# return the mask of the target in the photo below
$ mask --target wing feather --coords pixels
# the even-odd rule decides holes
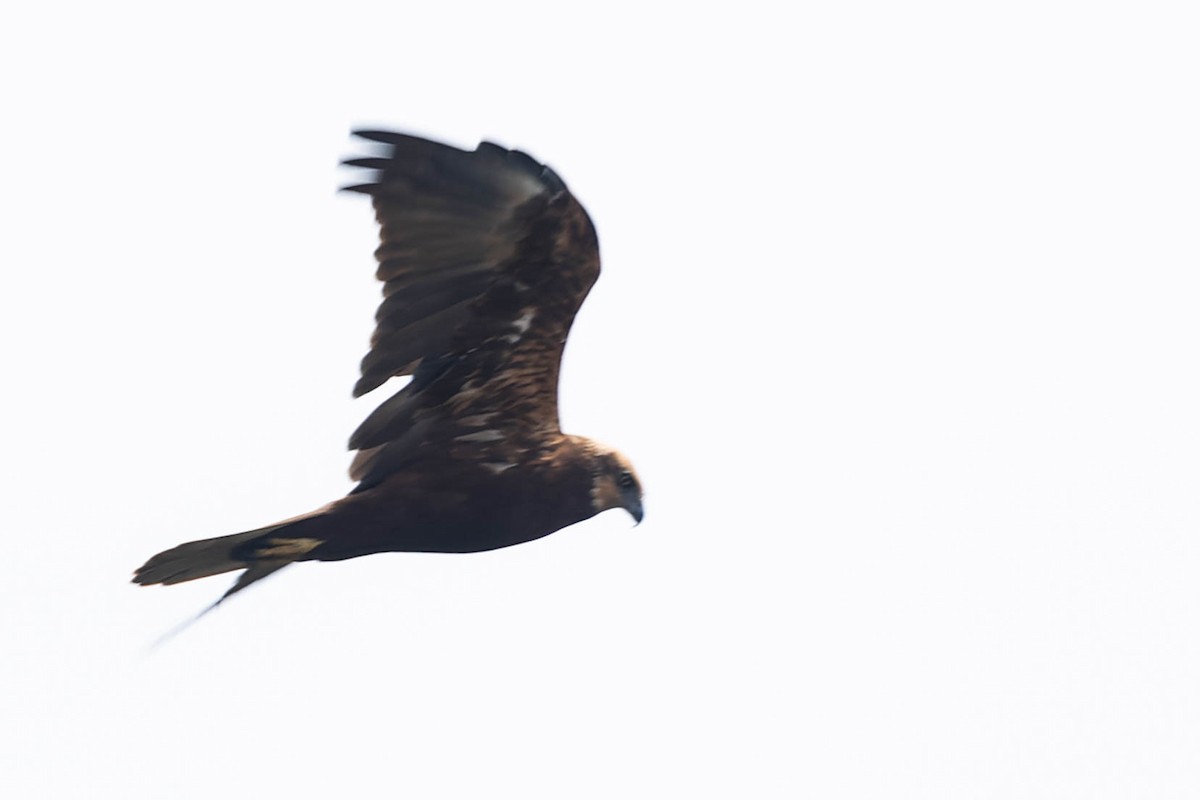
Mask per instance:
[[[595,232],[583,209],[554,172],[526,154],[485,142],[470,152],[400,133],[359,130],[358,137],[384,145],[383,152],[343,162],[352,167],[373,170],[373,180],[345,188],[371,196],[380,228],[377,277],[384,282],[384,299],[376,314],[376,326],[354,394],[372,391],[393,376],[414,375],[413,380],[369,415],[351,437],[351,448],[360,450],[350,470],[353,478],[371,486],[411,460],[418,449],[431,444],[441,453],[498,462],[511,461],[511,449],[535,433],[558,429],[557,379],[563,344],[577,310],[600,272]]]

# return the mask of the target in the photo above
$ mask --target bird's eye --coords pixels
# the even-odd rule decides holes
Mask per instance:
[[[623,471],[618,478],[617,483],[620,488],[625,489],[631,488],[635,485],[635,481],[631,473],[627,471]]]

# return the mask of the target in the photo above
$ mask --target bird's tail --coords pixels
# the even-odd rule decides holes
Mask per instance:
[[[250,561],[235,557],[234,552],[242,545],[271,532],[280,526],[271,526],[251,531],[184,543],[155,555],[135,571],[132,582],[143,585],[165,584],[170,585],[250,567]]]
[[[234,593],[288,565],[304,554],[305,549],[286,539],[266,538],[315,514],[306,515],[252,531],[184,543],[155,555],[134,572],[133,582],[142,585],[171,585],[241,569],[245,570],[231,587],[211,606],[199,616],[214,608]],[[273,546],[264,547],[256,546],[261,541]],[[301,539],[300,543],[316,541]]]

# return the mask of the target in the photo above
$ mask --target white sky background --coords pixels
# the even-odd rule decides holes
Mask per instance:
[[[1194,798],[1200,794],[1200,272],[1199,32],[1184,3],[1039,3],[827,2],[792,8],[745,1],[719,11],[661,5],[339,3],[324,8],[216,3],[186,15],[165,4],[28,4],[9,12],[0,36],[4,96],[0,319],[5,381],[0,485],[6,498],[0,581],[0,794],[9,798],[424,797]],[[224,591],[224,577],[164,590],[128,586],[129,572],[151,554],[181,541],[250,529],[313,508],[348,491],[346,437],[381,396],[348,399],[372,324],[374,227],[366,199],[336,195],[338,158],[358,154],[346,131],[357,125],[395,127],[471,147],[482,137],[525,149],[560,172],[597,221],[606,269],[570,337],[561,393],[564,426],[622,447],[648,486],[644,525],[614,512],[529,545],[477,556],[391,555],[291,568],[255,587],[157,650],[152,642]]]

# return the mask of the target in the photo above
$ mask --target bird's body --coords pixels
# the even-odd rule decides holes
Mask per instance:
[[[351,448],[358,451],[349,471],[358,484],[350,494],[314,512],[253,531],[186,543],[154,556],[134,574],[137,584],[175,583],[238,569],[246,570],[224,597],[296,560],[336,561],[381,552],[478,552],[528,542],[612,508],[623,508],[641,520],[641,490],[629,462],[616,451],[559,430],[556,395],[560,358],[575,313],[600,272],[595,231],[583,208],[554,173],[524,154],[484,142],[473,153],[402,134],[361,131],[360,136],[388,146],[384,155],[345,162],[377,171],[378,181],[346,188],[371,195],[381,227],[378,276],[384,283],[384,299],[355,395],[373,390],[393,376],[412,375],[411,381],[369,415],[350,438]]]

